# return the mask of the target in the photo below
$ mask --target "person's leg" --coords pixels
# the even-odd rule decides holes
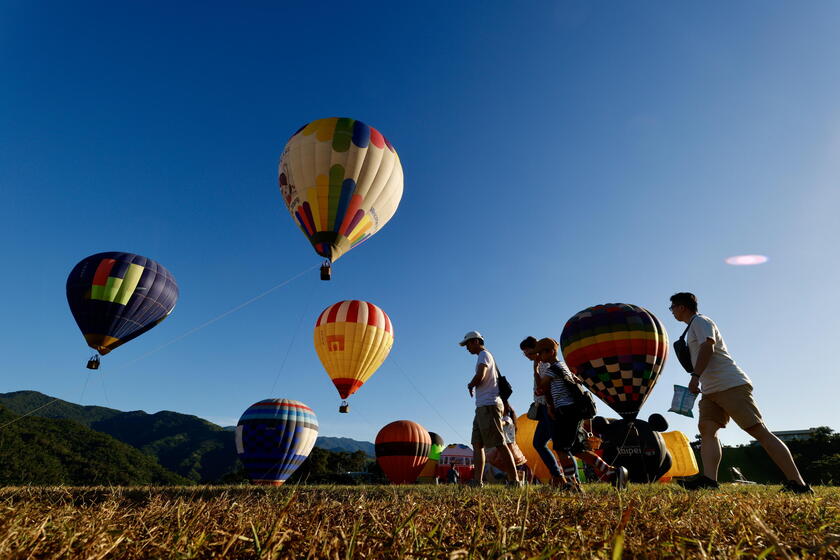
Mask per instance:
[[[582,460],[586,464],[593,468],[600,481],[608,481],[613,479],[615,475],[615,469],[604,461],[600,456],[590,450],[581,450],[576,453],[576,456]]]
[[[503,470],[507,475],[508,480],[513,481],[519,480],[518,478],[514,460],[511,452],[507,445],[503,443],[503,444],[497,447],[496,448],[499,454],[499,460]]]
[[[788,480],[795,482],[800,485],[807,485],[800,474],[787,445],[771,432],[767,428],[762,422],[744,430],[748,433],[763,447],[773,461],[780,469]]]
[[[561,474],[555,454],[548,447],[548,442],[552,439],[553,435],[554,422],[548,415],[546,405],[540,405],[538,412],[538,423],[534,435],[532,443],[534,448],[554,479],[559,479]]]
[[[478,484],[482,484],[484,475],[485,465],[485,457],[484,448],[476,445],[474,448],[474,479]]]
[[[577,465],[571,451],[577,432],[579,424],[578,420],[567,416],[563,416],[558,409],[558,415],[555,422],[552,443],[564,476],[571,482],[579,484],[579,480],[577,470]]]
[[[720,442],[717,436],[717,432],[721,427],[717,422],[710,420],[701,420],[698,425],[701,438],[701,458],[703,466],[703,472],[706,477],[712,480],[717,481],[719,465],[722,457],[722,450]]]
[[[719,400],[721,405],[738,425],[758,442],[768,454],[773,462],[778,466],[788,480],[802,486],[807,486],[801,476],[789,450],[785,443],[769,431],[763,421],[761,413],[752,395],[752,388],[750,384],[746,384],[721,392]]]

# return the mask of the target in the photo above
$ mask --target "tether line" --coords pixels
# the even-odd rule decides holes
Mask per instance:
[[[234,307],[187,331],[167,342],[150,351],[145,353],[134,359],[120,365],[109,373],[118,372],[195,333],[229,315],[263,298],[277,290],[285,286],[298,278],[320,266],[320,263],[298,273],[286,280]],[[4,424],[0,425],[1,430],[61,400],[59,397],[54,399],[38,407],[9,421]],[[107,402],[108,398],[105,389],[103,380],[102,388]],[[83,394],[87,387],[88,377],[83,388]]]
[[[464,441],[467,441],[461,433],[451,425],[445,417],[441,413],[425,396],[413,382],[410,377],[404,370],[396,359],[393,356],[391,359],[415,391],[455,434]]]

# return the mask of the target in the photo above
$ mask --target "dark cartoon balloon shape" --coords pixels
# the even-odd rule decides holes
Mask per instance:
[[[319,428],[317,418],[313,410],[302,402],[286,399],[266,399],[251,406],[244,412],[238,423],[236,430],[236,449],[249,478],[255,484],[280,486],[288,479],[309,455],[316,442]]]
[[[668,336],[660,321],[650,312],[638,306],[619,303],[609,303],[588,308],[578,313],[568,320],[563,330],[560,343],[565,361],[574,373],[584,381],[588,389],[625,419],[634,419],[655,385],[663,369],[668,352]]]
[[[592,431],[602,439],[601,448],[602,457],[610,464],[627,468],[630,481],[640,483],[656,482],[668,472],[672,465],[672,457],[661,433],[669,428],[667,422],[661,414],[652,414],[647,422],[640,420],[611,420],[600,417],[593,418]]]
[[[165,319],[173,310],[179,295],[178,287],[173,276],[165,267],[153,260],[136,254],[120,252],[105,252],[86,257],[75,266],[68,277],[66,285],[66,294],[70,309],[88,345],[99,353],[103,355],[148,331]]]
[[[335,117],[316,120],[300,128],[286,143],[279,165],[279,186],[284,201],[292,217],[318,254],[330,261],[335,261],[343,254],[367,240],[386,224],[395,213],[403,194],[403,170],[395,148],[378,130],[356,119]]]
[[[394,484],[400,484],[413,483],[418,477],[428,459],[431,445],[431,439],[428,432],[420,425],[412,421],[400,420],[391,423],[382,428],[377,435],[375,441],[375,453],[378,464],[389,480]]]

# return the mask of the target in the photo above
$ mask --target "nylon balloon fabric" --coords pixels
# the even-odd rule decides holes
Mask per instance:
[[[668,336],[660,321],[649,311],[634,305],[618,303],[610,303],[587,308],[569,319],[562,332],[560,343],[566,363],[585,383],[590,390],[612,409],[626,419],[634,419],[655,385],[663,369],[668,353]]]
[[[408,484],[416,481],[428,459],[431,445],[431,439],[428,432],[420,425],[414,422],[406,420],[399,420],[391,423],[382,428],[377,435],[375,441],[375,453],[378,464],[392,484]]]
[[[309,455],[316,442],[319,427],[316,415],[313,410],[302,402],[286,399],[266,399],[252,405],[242,415],[237,425],[235,438],[237,453],[244,466],[249,478],[254,484],[280,486],[288,479]]]
[[[292,217],[318,254],[333,261],[371,237],[389,221],[396,211],[403,193],[403,171],[397,152],[388,140],[376,129],[352,118],[327,118],[314,121],[300,128],[287,142],[279,163],[279,186],[284,201]]]
[[[394,340],[393,326],[387,314],[374,304],[358,300],[347,300],[331,305],[322,312],[316,322],[314,333],[314,346],[321,362],[343,399],[354,393],[382,364],[392,348]]]
[[[166,318],[173,310],[179,295],[178,287],[172,274],[163,266],[151,259],[136,254],[120,252],[105,252],[89,256],[78,263],[69,274],[66,285],[66,294],[70,309],[88,345],[103,355],[148,331]]]

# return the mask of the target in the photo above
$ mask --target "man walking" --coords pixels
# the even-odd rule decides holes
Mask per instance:
[[[506,444],[502,424],[504,408],[498,387],[498,372],[492,354],[485,349],[482,335],[476,331],[469,331],[458,345],[465,346],[469,353],[478,356],[474,375],[467,386],[470,396],[475,396],[476,409],[473,424],[471,440],[474,451],[475,480],[478,487],[483,484],[485,461],[485,448],[497,448],[502,469],[507,475],[508,483],[518,485],[518,480],[514,460]]]
[[[752,384],[750,379],[731,357],[716,325],[711,319],[698,313],[697,297],[692,293],[681,292],[672,295],[670,309],[675,319],[688,325],[684,334],[693,368],[689,389],[693,393],[703,393],[699,405],[699,419],[698,426],[701,438],[701,457],[703,465],[703,474],[693,479],[677,480],[683,487],[691,490],[718,487],[717,476],[723,451],[716,432],[726,426],[730,418],[759,443],[787,478],[782,490],[803,494],[814,492],[802,478],[787,446],[766,427],[761,414],[752,395]]]

